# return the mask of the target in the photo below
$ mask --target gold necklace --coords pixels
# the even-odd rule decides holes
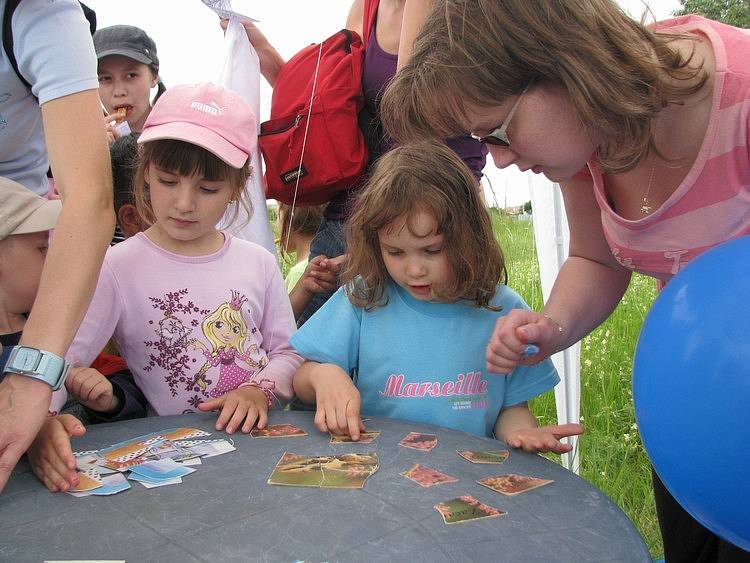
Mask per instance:
[[[648,201],[648,197],[650,193],[651,188],[655,169],[655,163],[653,163],[651,167],[648,184],[646,189],[642,197],[641,205],[640,210],[643,215],[647,215],[651,213],[652,207]]]

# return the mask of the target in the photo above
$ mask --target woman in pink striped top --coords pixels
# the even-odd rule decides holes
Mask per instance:
[[[487,144],[497,167],[515,166],[541,174],[561,185],[571,233],[569,257],[561,270],[543,312],[512,311],[500,320],[487,349],[488,370],[508,374],[516,365],[534,363],[577,342],[609,316],[623,296],[634,270],[666,283],[698,254],[720,243],[750,233],[750,32],[693,15],[645,26],[627,17],[612,0],[438,0],[415,43],[411,60],[395,78],[380,103],[383,122],[393,137],[403,142],[424,135],[446,135],[468,130]],[[747,560],[750,554],[720,540],[693,520],[670,496],[655,476],[655,490],[667,559],[685,561]],[[534,358],[522,359],[525,342],[537,342],[541,350]]]

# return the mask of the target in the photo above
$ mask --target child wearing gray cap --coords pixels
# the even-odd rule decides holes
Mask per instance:
[[[115,126],[127,121],[129,132],[140,132],[153,104],[166,89],[159,77],[159,61],[155,43],[143,29],[128,25],[116,25],[97,30],[93,37],[94,46],[98,61],[99,95],[108,114],[107,124],[110,135],[110,143],[119,136],[117,132],[122,129]],[[150,92],[155,87],[159,88],[152,102],[150,99]]]

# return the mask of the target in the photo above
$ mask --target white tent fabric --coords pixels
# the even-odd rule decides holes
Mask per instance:
[[[569,231],[559,185],[551,182],[541,175],[527,174],[531,198],[534,233],[542,287],[543,298],[546,303],[558,272],[568,253]],[[552,360],[561,378],[561,382],[555,389],[557,416],[559,424],[579,422],[580,412],[580,342],[566,350],[552,356]],[[578,438],[572,436],[569,440],[574,450],[562,456],[563,465],[570,470],[579,473]]]
[[[232,17],[229,22],[225,37],[224,65],[216,82],[242,95],[248,103],[256,116],[260,116],[260,73],[258,56],[249,41],[242,25],[237,18]],[[234,235],[261,245],[273,254],[277,255],[272,229],[269,222],[262,176],[263,171],[260,151],[257,147],[251,158],[252,174],[245,187],[252,209],[252,214],[248,219],[246,211],[240,207],[236,227],[231,229]]]

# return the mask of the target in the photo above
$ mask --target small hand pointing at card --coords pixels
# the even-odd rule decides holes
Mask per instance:
[[[355,441],[359,440],[361,432],[365,429],[360,417],[360,407],[361,403],[360,394],[348,374],[339,367],[333,364],[322,364],[308,360],[299,370],[295,376],[294,383],[295,392],[305,402],[315,402],[317,406],[316,414],[314,419],[316,427],[323,432],[349,435]]]
[[[544,426],[535,428],[520,429],[507,433],[505,440],[508,445],[515,448],[521,448],[529,452],[553,452],[561,454],[572,450],[572,445],[564,443],[560,441],[561,438],[583,434],[584,430],[582,424],[569,424]]]
[[[220,397],[199,404],[198,409],[205,412],[210,411],[221,410],[215,426],[216,430],[222,430],[226,428],[226,433],[233,434],[240,426],[243,433],[249,433],[257,421],[257,427],[261,429],[267,425],[268,401],[264,392],[258,386],[248,385],[231,391]]]

